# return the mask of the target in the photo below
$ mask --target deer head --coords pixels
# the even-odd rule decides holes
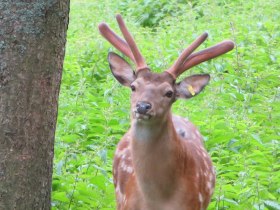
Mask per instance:
[[[126,27],[121,15],[117,15],[116,18],[125,40],[121,38],[112,31],[107,24],[101,23],[99,26],[100,33],[115,47],[134,62],[136,66],[135,72],[128,62],[118,55],[112,52],[108,53],[108,59],[110,66],[110,68],[115,78],[123,85],[131,88],[132,93],[131,100],[132,119],[143,123],[162,122],[166,119],[170,112],[170,108],[172,104],[176,99],[181,98],[187,99],[195,96],[199,94],[209,82],[210,78],[209,74],[193,75],[185,78],[181,81],[176,83],[176,78],[186,70],[204,61],[209,60],[225,53],[233,49],[234,45],[232,41],[224,41],[214,46],[198,52],[193,53],[195,49],[203,43],[209,34],[204,33],[195,40],[190,46],[186,48],[171,67],[160,74],[152,73],[136,45],[134,40]]]

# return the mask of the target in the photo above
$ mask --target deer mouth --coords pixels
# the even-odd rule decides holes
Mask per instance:
[[[140,120],[147,120],[151,119],[152,115],[148,113],[143,114],[136,111],[134,111],[133,114],[135,119]]]

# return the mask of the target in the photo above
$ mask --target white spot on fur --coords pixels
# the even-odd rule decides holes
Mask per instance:
[[[199,191],[199,194],[198,198],[200,203],[203,203],[203,197],[201,193]]]
[[[125,172],[130,173],[134,172],[133,171],[133,168],[131,166],[127,165],[123,162],[120,164],[121,169]]]
[[[212,183],[213,180],[213,174],[210,174],[209,178]]]
[[[120,157],[123,158],[123,155],[124,157],[127,152],[127,149],[122,149],[124,150],[117,150],[116,155],[119,159]]]
[[[203,146],[198,147],[200,148],[200,150],[204,152],[205,150]]]
[[[207,182],[207,187],[209,191],[212,189],[212,185],[210,181]]]
[[[215,169],[216,168],[212,167],[212,172],[214,176],[216,174]]]
[[[121,194],[120,188],[118,184],[117,185],[115,190],[116,192]]]
[[[124,205],[126,205],[127,201],[126,196],[125,197],[124,195],[123,200]]]
[[[211,196],[213,194],[214,188],[211,188],[209,192]]]
[[[124,170],[125,171],[127,166],[126,165],[124,162],[121,162],[120,166],[122,170]]]
[[[127,166],[126,170],[128,173],[132,173],[133,172],[133,168],[129,166]]]
[[[209,167],[208,164],[205,159],[203,160],[204,166],[205,167],[207,171],[209,171]]]
[[[202,150],[199,148],[197,148],[197,152],[199,155],[200,157],[202,154]]]
[[[191,139],[196,139],[196,135],[193,133],[191,133]]]

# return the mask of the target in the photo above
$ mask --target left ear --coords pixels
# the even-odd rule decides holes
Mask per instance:
[[[198,75],[194,75],[187,77],[183,80],[181,82],[177,83],[175,87],[176,89],[176,97],[179,98],[190,98],[195,96],[199,94],[204,88],[208,83],[210,79],[210,75],[208,74],[202,74]]]

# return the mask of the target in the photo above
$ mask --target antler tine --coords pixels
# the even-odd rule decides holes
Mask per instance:
[[[121,52],[131,59],[131,60],[135,62],[134,56],[133,55],[127,43],[114,32],[111,30],[109,26],[105,23],[102,23],[98,25],[99,29],[99,30],[102,36],[107,40],[115,47]]]
[[[181,65],[178,71],[179,74],[178,75],[190,68],[203,62],[211,59],[226,53],[233,49],[235,45],[233,44],[235,43],[229,40],[226,40],[211,47],[198,52],[194,53],[187,58],[183,65]]]
[[[131,50],[132,54],[134,55],[134,59],[136,63],[138,71],[140,69],[147,68],[147,66],[144,59],[139,50],[132,36],[129,32],[120,14],[119,13],[116,17],[118,23],[121,31],[122,31],[124,37]]]
[[[181,73],[177,71],[181,68],[180,67],[192,52],[204,42],[208,36],[209,35],[205,32],[197,38],[192,44],[183,51],[179,57],[171,67],[167,70],[165,70],[176,78],[176,77]]]

